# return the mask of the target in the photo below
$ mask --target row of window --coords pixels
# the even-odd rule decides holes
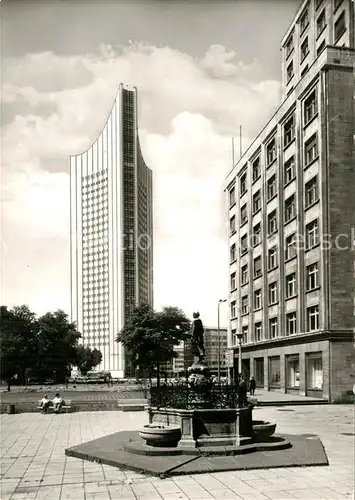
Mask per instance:
[[[305,235],[293,233],[285,237],[285,253],[284,257],[286,261],[297,257],[297,251],[303,249],[307,251],[317,246],[320,242],[319,233],[319,225],[318,218],[305,225]],[[240,244],[240,256],[245,255],[249,249],[261,244],[261,229],[260,224],[254,227],[254,231],[250,239],[247,233],[241,237]],[[268,219],[268,236],[271,236],[277,232],[277,215],[276,210],[269,214]],[[275,268],[278,264],[276,245],[268,250],[268,270]],[[260,271],[255,271],[254,278],[261,276],[261,256],[254,258],[254,269],[258,270],[260,266]],[[236,244],[232,244],[230,248],[230,259],[232,263],[237,259]]]
[[[308,390],[321,390],[323,386],[322,352],[309,352],[305,354],[303,374],[300,370],[300,354],[286,354],[282,361],[284,365],[283,370],[285,377],[285,385],[289,388],[299,388],[300,384],[300,375],[305,383]],[[280,387],[281,377],[281,361],[280,356],[271,356],[266,358],[268,373],[268,386],[274,388]],[[264,386],[264,363],[264,357],[260,358],[254,358],[254,375],[257,386]]]
[[[346,29],[345,15],[345,11],[343,11],[336,20],[334,24],[334,44],[342,35]],[[305,34],[306,30],[309,26],[309,8],[307,5],[300,17],[299,23],[300,29],[300,35],[302,38]],[[322,33],[326,26],[326,14],[325,7],[316,19],[316,37],[318,38],[321,33]],[[285,56],[287,60],[293,51],[295,46],[294,37],[294,32],[292,32],[286,42],[285,47]],[[334,0],[334,13],[338,8],[343,0]],[[318,10],[324,0],[316,0],[316,9]],[[302,47],[301,49],[301,62],[302,60]],[[307,36],[304,40],[309,40]]]
[[[268,327],[268,337],[266,337],[266,332],[264,331],[262,322],[255,322],[253,330],[253,337],[249,331],[249,326],[246,325],[242,327],[243,338],[242,343],[254,342],[253,341],[257,342],[265,340],[268,338],[274,338],[292,335],[298,333],[297,318],[297,311],[293,311],[285,314],[285,324],[284,331],[279,330],[279,321],[278,317],[269,318]],[[319,304],[306,308],[306,332],[310,332],[319,330]],[[237,339],[236,330],[232,330],[232,334],[235,344],[237,344]]]
[[[319,200],[318,176],[315,176],[305,184],[304,195],[304,199],[305,209],[307,209]],[[284,222],[287,223],[293,219],[296,215],[296,195],[292,193],[284,202]],[[272,175],[267,182],[267,203],[277,195],[276,175]],[[262,203],[261,190],[259,190],[253,195],[252,202],[252,215],[254,215],[262,209]],[[240,226],[242,226],[248,222],[248,206],[246,202],[240,209]],[[234,234],[236,227],[236,218],[234,214],[230,219],[230,233]],[[259,224],[258,224],[253,231],[254,235],[257,233]]]
[[[319,263],[315,262],[305,267],[305,272],[306,292],[312,291],[320,287],[319,268]],[[296,272],[293,272],[285,276],[285,298],[287,299],[294,298],[297,294],[297,279]],[[268,285],[268,305],[270,306],[278,303],[279,299],[278,282],[274,281]],[[259,288],[253,292],[253,305],[254,311],[262,309],[262,289]],[[241,299],[241,314],[245,315],[249,313],[249,298],[246,293]],[[241,268],[241,286],[248,284],[248,266],[246,265]],[[237,314],[236,305],[236,301],[231,301],[231,318],[235,318]]]
[[[318,156],[318,141],[317,134],[314,134],[305,142],[304,157],[305,166],[307,166],[315,160]],[[294,179],[296,178],[296,170],[295,157],[291,156],[284,164],[284,185],[286,185]],[[269,199],[275,196],[277,191],[276,182],[276,174],[267,180],[267,195]],[[261,175],[260,156],[252,163],[252,179],[253,183],[259,179]],[[244,172],[239,179],[239,193],[242,197],[247,191],[247,172]],[[236,188],[234,184],[229,191],[229,206],[232,207],[236,202]]]

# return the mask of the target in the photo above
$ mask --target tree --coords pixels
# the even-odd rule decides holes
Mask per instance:
[[[78,345],[76,352],[76,365],[80,371],[82,375],[86,375],[88,371],[100,364],[102,360],[102,353],[98,350],[96,348],[92,350],[89,346]]]
[[[59,310],[53,313],[47,313],[38,319],[39,330],[38,337],[38,354],[36,368],[37,373],[43,377],[53,376],[55,382],[63,382],[67,376],[70,365],[75,364],[78,345],[78,341],[81,335],[76,329],[75,324],[68,321],[68,316],[63,310]]]
[[[8,310],[6,306],[1,306],[0,311],[0,368],[1,378],[7,382],[8,389],[10,392],[11,385],[11,381],[16,374],[22,383],[25,379],[27,370],[35,363],[37,352],[38,342],[37,344],[38,326],[35,314],[29,310],[28,306],[22,305]]]
[[[189,338],[190,325],[190,321],[180,309],[175,307],[166,307],[160,312],[156,312],[153,308],[148,305],[140,305],[134,311],[118,335],[116,340],[122,343],[131,362],[134,366],[146,371],[151,379],[155,369],[157,374],[157,385],[160,385],[160,367],[162,363],[169,361],[178,356],[174,349],[180,342]]]

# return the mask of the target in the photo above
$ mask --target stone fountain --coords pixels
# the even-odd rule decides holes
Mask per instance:
[[[188,369],[188,378],[186,383],[179,387],[170,387],[152,388],[151,393],[151,403],[148,409],[149,417],[149,423],[140,430],[140,435],[146,443],[129,443],[126,449],[137,454],[141,448],[142,453],[147,454],[154,448],[154,455],[160,449],[161,453],[167,452],[171,453],[228,454],[236,454],[257,451],[259,442],[268,443],[270,449],[278,449],[287,447],[291,444],[286,440],[272,438],[276,428],[276,424],[262,421],[253,422],[252,414],[254,405],[248,401],[246,391],[246,384],[238,386],[230,385],[219,386],[213,382],[210,371],[205,362],[205,356],[203,331],[203,325],[198,313],[194,313],[191,347],[193,356],[193,363]],[[174,402],[180,403],[174,406]]]
[[[237,386],[214,384],[204,358],[203,327],[199,315],[195,312],[192,333],[192,346],[193,362],[188,371],[188,379],[186,383],[175,386],[152,387],[150,393],[151,400],[148,408],[149,422],[137,431],[121,431],[66,449],[66,455],[118,467],[151,474],[164,478],[171,475],[228,470],[244,470],[248,469],[295,466],[328,465],[328,461],[321,441],[315,436],[274,436],[276,423],[252,419],[253,405],[247,399],[246,384]]]

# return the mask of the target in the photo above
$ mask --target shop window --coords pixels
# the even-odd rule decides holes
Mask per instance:
[[[299,386],[299,356],[291,355],[293,356],[286,356],[286,366],[287,386],[289,388],[298,388]]]
[[[269,387],[274,388],[280,387],[280,357],[278,356],[276,357],[269,357]]]
[[[264,358],[258,358],[254,359],[254,373],[256,384],[256,385],[260,387],[264,387]]]
[[[307,370],[307,389],[313,390],[311,389],[321,390],[323,387],[323,378],[322,357],[322,353],[321,352],[317,353],[307,354],[307,362],[306,366]]]

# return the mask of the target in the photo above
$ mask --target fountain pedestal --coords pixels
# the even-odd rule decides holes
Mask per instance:
[[[179,448],[189,448],[217,446],[239,446],[253,442],[253,433],[252,410],[250,406],[245,408],[229,409],[217,409],[199,408],[191,410],[186,410],[170,408],[150,408],[149,413],[149,424],[158,424],[167,426],[176,425],[180,426],[181,430],[181,438],[178,444]]]

